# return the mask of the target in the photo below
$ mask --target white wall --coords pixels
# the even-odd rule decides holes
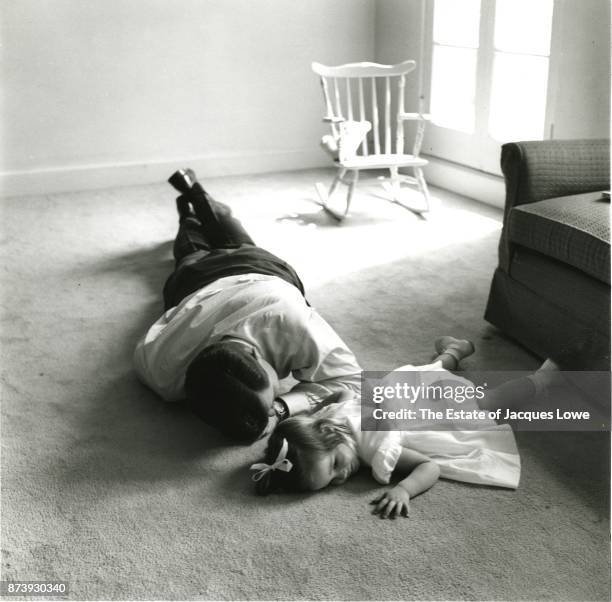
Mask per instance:
[[[608,137],[610,133],[610,0],[562,0],[559,4],[561,9],[559,27],[561,39],[553,42],[553,50],[556,42],[558,49],[558,78],[552,117],[554,126],[553,137],[561,139],[574,138],[591,138]]]
[[[22,194],[162,181],[174,167],[189,163],[204,176],[309,167],[329,163],[317,144],[324,127],[321,123],[322,103],[318,84],[310,69],[311,60],[333,63],[363,60],[391,62],[419,56],[420,0],[179,0],[2,0],[2,162],[0,166],[0,190],[6,194]],[[559,27],[556,101],[552,110],[555,138],[609,136],[610,86],[609,31],[609,0],[556,0],[561,9]],[[439,163],[430,167],[428,177],[432,183],[474,194],[474,186],[455,166]],[[416,72],[407,89],[416,100]],[[490,199],[491,180],[482,200]]]
[[[318,81],[310,69],[311,60],[334,63],[375,58],[375,5],[373,0],[310,0],[303,2],[280,0],[21,0],[2,1],[3,158],[0,179],[5,194],[23,194],[164,180],[173,168],[188,163],[205,176],[327,165],[328,158],[318,147],[323,109]]]
[[[376,58],[379,63],[395,63],[410,59],[418,60],[418,68],[407,77],[406,86],[406,94],[407,106],[413,106],[417,102],[420,60],[421,0],[376,0]]]

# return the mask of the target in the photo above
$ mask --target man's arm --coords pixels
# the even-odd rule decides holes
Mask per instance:
[[[279,396],[287,406],[290,415],[312,411],[320,407],[322,402],[334,394],[347,393],[359,396],[361,385],[361,369],[355,357],[346,344],[313,307],[306,305],[302,297],[292,298],[295,294],[292,290],[290,297],[270,314],[257,328],[257,341],[265,357],[284,379],[289,373],[298,383],[288,392]]]
[[[140,381],[151,389],[160,396],[163,400],[171,402],[176,402],[183,398],[175,374],[179,371],[174,369],[170,362],[163,361],[164,354],[160,353],[155,341],[151,342],[147,341],[148,332],[138,342],[133,355],[133,365],[136,373]]]
[[[344,374],[332,379],[316,382],[300,382],[290,391],[280,396],[279,399],[286,405],[289,415],[312,412],[322,408],[329,404],[344,401],[360,395],[361,383],[361,370],[359,373],[348,375]]]
[[[280,396],[286,404],[290,415],[318,410],[333,395],[344,395],[359,396],[361,391],[361,369],[354,355],[346,344],[326,321],[314,309],[310,308],[310,313],[299,338],[299,352],[294,359],[292,375],[299,382],[287,393]]]

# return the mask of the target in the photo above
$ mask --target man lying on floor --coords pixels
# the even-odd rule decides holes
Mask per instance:
[[[168,402],[184,401],[206,422],[236,440],[249,443],[269,432],[278,420],[287,416],[310,411],[322,404],[336,400],[344,391],[359,394],[361,369],[354,355],[336,333],[306,301],[302,283],[294,269],[283,260],[257,246],[227,206],[214,200],[197,181],[192,170],[175,172],[168,181],[182,193],[177,199],[179,229],[174,245],[175,269],[165,284],[163,292],[165,312],[150,328],[137,345],[134,356],[136,370],[141,380]],[[280,382],[290,375],[299,382],[290,391],[282,394]]]

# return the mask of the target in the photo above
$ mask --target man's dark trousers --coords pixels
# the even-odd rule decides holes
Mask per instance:
[[[174,244],[175,270],[165,283],[163,293],[166,310],[179,304],[184,298],[205,286],[223,277],[251,273],[256,273],[277,276],[297,287],[303,295],[304,289],[302,283],[294,269],[286,262],[255,244],[240,222],[233,216],[230,207],[216,201],[206,193],[205,199],[197,198],[196,215],[181,217],[178,231]]]

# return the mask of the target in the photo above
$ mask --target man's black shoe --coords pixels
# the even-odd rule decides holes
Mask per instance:
[[[194,184],[197,183],[197,178],[194,171],[190,168],[185,168],[183,171],[190,180],[192,182],[191,183],[192,188]]]
[[[189,193],[195,180],[195,175],[193,171],[189,169],[183,169],[177,171],[171,175],[168,181],[175,189],[183,194]],[[194,180],[190,179],[189,171],[194,176]]]
[[[176,171],[168,180],[169,183],[186,197],[193,208],[196,216],[202,224],[208,224],[217,222],[217,219],[209,201],[209,195],[197,180],[193,170],[187,168]],[[182,211],[179,207],[179,215]]]

